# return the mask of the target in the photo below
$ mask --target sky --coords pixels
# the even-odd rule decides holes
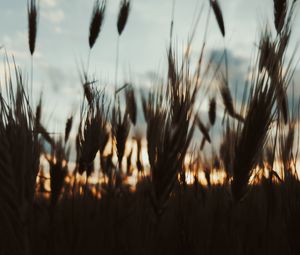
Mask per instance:
[[[89,51],[88,42],[89,24],[94,0],[39,0],[40,11],[36,47],[33,63],[34,73],[34,89],[37,96],[42,90],[44,100],[46,121],[51,121],[58,128],[68,116],[79,108],[82,97],[82,89],[78,70],[82,64],[86,65]],[[132,0],[132,6],[128,22],[120,39],[120,49],[118,82],[120,86],[127,81],[133,82],[134,86],[142,90],[148,88],[154,76],[164,77],[166,69],[166,54],[169,41],[169,32],[173,0]],[[225,21],[226,38],[222,37],[213,15],[210,16],[207,41],[206,56],[212,53],[220,53],[226,48],[229,53],[231,63],[230,72],[233,85],[236,81],[243,80],[251,59],[257,48],[259,33],[267,23],[274,33],[272,14],[273,0],[219,0]],[[30,57],[27,38],[27,0],[0,0],[0,45],[4,46],[0,52],[0,56],[4,56],[4,48],[10,56],[14,56],[17,63],[26,74],[30,74]],[[108,0],[104,23],[99,37],[91,53],[89,70],[108,90],[112,90],[115,77],[117,34],[116,24],[120,0]],[[179,52],[183,51],[197,15],[202,10],[201,16],[192,48],[192,56],[197,56],[200,52],[209,5],[209,0],[175,0],[174,25],[174,39]],[[298,4],[289,54],[291,57],[292,51],[300,40],[300,16]],[[300,70],[297,66],[294,79],[300,83]],[[0,64],[0,80],[3,80],[3,60]],[[300,96],[300,84],[294,92]],[[300,56],[299,50],[295,57],[297,60]]]

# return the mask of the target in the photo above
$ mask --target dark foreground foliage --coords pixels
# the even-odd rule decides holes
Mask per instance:
[[[72,123],[76,116],[68,116],[64,131],[54,135],[43,125],[42,100],[34,107],[27,91],[28,86],[23,74],[15,64],[13,69],[7,57],[3,88],[0,92],[0,255],[71,254],[205,254],[300,254],[300,183],[297,173],[299,138],[299,103],[290,103],[287,94],[294,75],[293,59],[287,59],[286,54],[292,30],[293,15],[297,1],[274,0],[274,33],[269,29],[264,30],[260,38],[257,57],[246,82],[241,105],[236,103],[231,95],[226,49],[220,63],[214,65],[212,60],[204,63],[206,34],[194,69],[192,68],[190,52],[196,29],[191,32],[186,51],[180,61],[173,46],[172,39],[173,19],[171,23],[170,44],[167,56],[167,73],[164,85],[138,96],[132,84],[118,85],[118,75],[119,41],[124,32],[132,6],[130,0],[121,0],[117,23],[118,40],[117,44],[115,88],[113,98],[109,100],[103,87],[90,77],[88,69],[91,50],[98,38],[103,26],[106,9],[106,0],[101,3],[97,0],[94,5],[90,27],[88,64],[82,75],[83,100],[78,123]],[[32,61],[34,60],[39,12],[36,1],[30,0],[28,6],[29,47]],[[211,7],[222,35],[225,36],[225,24],[219,1],[210,0]],[[221,145],[218,152],[213,143],[216,134],[212,130],[216,126],[222,129]],[[205,118],[198,108],[209,93],[208,110]],[[145,132],[132,131],[132,127],[138,126],[142,113],[144,117]],[[138,173],[136,186],[129,186],[127,180],[133,177],[133,171]],[[213,180],[214,172],[226,177],[217,185]],[[193,142],[198,139],[195,135],[196,129],[201,133],[200,147],[193,146]],[[136,145],[136,149],[125,150],[129,143]],[[211,156],[202,149],[211,147]],[[225,114],[220,119],[220,106]],[[145,163],[145,148],[148,164]]]
[[[97,199],[89,193],[82,197],[76,196],[74,200],[68,196],[64,196],[57,206],[55,213],[50,219],[46,199],[40,198],[35,202],[30,233],[33,250],[31,254],[42,254],[46,251],[50,254],[297,254],[300,248],[298,239],[300,232],[300,181],[292,179],[279,185],[273,185],[266,181],[261,185],[252,187],[252,191],[244,202],[234,203],[229,194],[227,186],[215,186],[206,188],[199,185],[190,186],[184,189],[177,183],[162,217],[157,217],[152,208],[150,196],[147,196],[149,187],[146,181],[139,184],[135,193],[124,191],[104,192],[102,199]]]

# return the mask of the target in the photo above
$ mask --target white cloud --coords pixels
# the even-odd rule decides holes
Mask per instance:
[[[11,45],[12,41],[11,37],[7,35],[4,35],[2,39],[3,44],[6,45]]]
[[[62,32],[63,32],[61,27],[57,26],[54,28],[54,32],[57,34],[62,34]]]
[[[63,10],[61,9],[54,9],[56,10],[51,10],[43,11],[41,12],[42,16],[43,17],[47,20],[53,24],[60,24],[64,19],[65,15]]]
[[[28,45],[27,31],[16,31],[16,32],[8,34],[4,34],[0,40],[1,40],[0,45],[4,45],[3,46],[9,55],[13,55],[17,60],[23,59],[23,60],[28,58],[29,53],[28,48],[27,49]],[[1,50],[0,53],[1,55]]]
[[[57,0],[42,0],[41,3],[41,4],[46,6],[49,7],[55,7],[57,4]]]

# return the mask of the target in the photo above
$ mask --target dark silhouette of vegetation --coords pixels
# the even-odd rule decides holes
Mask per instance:
[[[5,87],[0,93],[0,254],[18,255],[53,254],[288,254],[298,254],[300,250],[300,183],[297,173],[299,138],[298,116],[294,108],[290,111],[287,93],[294,74],[292,63],[285,58],[292,30],[292,23],[296,1],[291,2],[274,0],[274,18],[275,38],[267,29],[262,33],[256,60],[249,83],[245,88],[241,105],[236,104],[229,87],[228,73],[210,63],[202,69],[203,62],[204,40],[194,72],[191,68],[191,58],[187,52],[179,62],[171,41],[167,56],[168,70],[165,84],[157,87],[147,94],[138,95],[133,85],[128,83],[119,88],[116,83],[113,102],[95,80],[90,79],[88,65],[82,76],[83,99],[78,124],[73,115],[67,118],[65,128],[60,134],[54,136],[42,122],[42,99],[34,110],[26,89],[27,85],[19,68],[6,69]],[[101,3],[96,0],[91,19],[89,39],[90,53],[100,33],[107,1]],[[35,49],[38,9],[34,0],[28,2],[29,44],[31,59]],[[199,111],[197,102],[203,100],[199,92],[212,89],[205,78],[212,74],[219,87],[210,98],[206,115],[208,123]],[[131,6],[131,1],[122,0],[117,21],[118,41],[126,25]],[[218,154],[213,148],[209,158],[202,150],[216,139],[212,128],[218,124],[224,129]],[[209,0],[223,38],[225,34],[223,14],[218,1]],[[142,111],[145,119],[146,133],[131,130],[134,125],[138,129],[139,122],[138,113]],[[196,130],[200,131],[202,140],[199,148],[192,145]],[[76,147],[76,161],[71,161],[71,146]],[[223,121],[217,117],[221,106],[224,111]],[[222,61],[227,64],[226,49]],[[136,184],[130,185],[130,178],[136,179]],[[118,54],[117,50],[116,77],[118,64]],[[191,48],[192,38],[187,48]],[[7,57],[6,64],[11,64]]]

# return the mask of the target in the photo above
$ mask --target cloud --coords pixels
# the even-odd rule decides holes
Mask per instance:
[[[69,71],[69,69],[68,68],[64,69],[53,65],[47,65],[45,62],[44,65],[39,67],[43,73],[43,82],[47,83],[48,88],[52,89],[51,93],[53,93],[57,96],[58,95],[62,96],[63,101],[66,98],[61,95],[69,96],[76,99],[78,94],[81,94],[82,90],[81,86],[80,81],[76,72]]]
[[[162,77],[162,75],[157,72],[153,71],[154,70],[150,70],[140,75],[139,76],[139,77],[144,84],[143,85],[145,86],[142,86],[143,88],[148,87],[148,88],[153,86],[153,84],[155,85],[162,84],[164,81],[164,77]]]
[[[17,62],[17,64],[22,64],[24,60],[25,61],[28,60],[29,55],[28,42],[27,31],[15,31],[17,32],[4,34],[0,39],[0,46],[4,46],[3,47],[7,52],[9,57],[10,56],[14,56]],[[41,52],[36,51],[35,54],[35,58],[36,58],[40,59],[42,56]]]
[[[57,34],[61,34],[63,32],[61,27],[57,26],[55,27],[54,28],[54,32]]]
[[[6,45],[10,45],[12,42],[12,38],[8,35],[4,35],[2,39],[3,44]]]
[[[56,0],[41,0],[41,4],[46,6],[49,7],[55,7],[56,6],[58,1]]]
[[[227,57],[228,79],[229,87],[231,92],[234,99],[238,104],[241,103],[245,87],[249,65],[248,61],[244,58],[237,55],[231,50],[227,49],[226,51]],[[226,66],[224,54],[224,49],[214,49],[210,51],[210,58],[214,67],[220,66],[220,70],[225,76],[226,72]],[[216,80],[219,77],[215,77]]]
[[[57,25],[61,23],[64,19],[65,18],[65,14],[63,10],[61,9],[57,9],[51,10],[53,9],[48,9],[50,10],[40,12],[43,18],[44,18],[51,23]]]
[[[62,84],[65,84],[67,79],[66,75],[61,69],[54,66],[48,66],[45,71],[50,83],[51,83],[53,89],[58,92],[61,90],[62,86]]]

